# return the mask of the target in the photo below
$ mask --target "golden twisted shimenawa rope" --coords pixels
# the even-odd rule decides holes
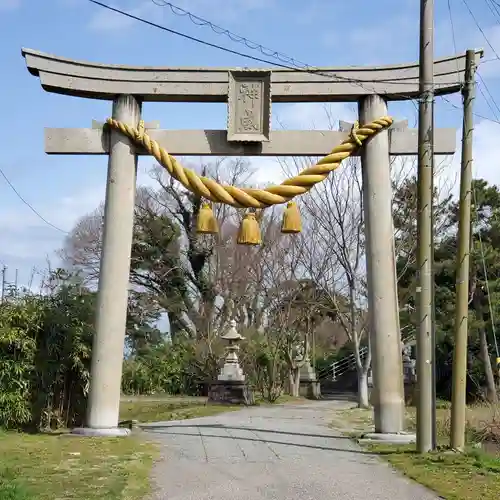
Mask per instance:
[[[316,184],[325,180],[330,173],[338,168],[340,163],[360,147],[365,140],[390,126],[394,122],[391,117],[385,116],[360,127],[353,127],[350,137],[334,148],[331,153],[319,160],[317,164],[302,171],[298,175],[288,179],[279,185],[270,186],[264,189],[242,188],[226,185],[222,185],[212,179],[199,175],[192,170],[184,167],[144,131],[144,121],[136,128],[117,120],[109,118],[106,123],[111,127],[119,131],[141,146],[149,153],[178,181],[187,189],[201,197],[218,203],[222,203],[240,208],[250,208],[261,209],[274,205],[286,203],[295,197],[307,192]]]

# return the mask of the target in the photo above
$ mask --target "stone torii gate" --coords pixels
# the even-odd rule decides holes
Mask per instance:
[[[159,130],[156,124],[146,124],[147,133],[172,155],[256,156],[323,156],[349,135],[345,131],[270,131],[270,102],[359,102],[360,122],[366,123],[387,114],[387,101],[418,98],[418,64],[359,68],[315,68],[315,73],[277,68],[252,70],[220,68],[175,68],[104,65],[61,58],[24,48],[22,52],[31,75],[39,77],[42,88],[49,92],[113,102],[112,118],[136,127],[140,121],[142,102],[228,102],[228,130]],[[78,432],[94,435],[118,435],[126,432],[118,428],[119,405],[127,304],[135,195],[137,156],[146,153],[117,131],[95,126],[87,129],[45,129],[45,149],[48,154],[76,154],[109,155],[102,252],[99,282],[96,330],[93,346],[87,428]],[[417,155],[417,131],[399,127],[375,135],[361,150],[362,160],[367,241],[367,264],[371,336],[373,353],[374,397],[376,433],[400,433],[403,429],[403,398],[401,354],[394,255],[389,155]],[[459,91],[465,68],[465,55],[437,60],[434,64],[436,96]],[[455,150],[455,129],[436,129],[434,140],[434,154],[453,154]],[[242,95],[251,98],[254,107],[248,107],[241,99]]]

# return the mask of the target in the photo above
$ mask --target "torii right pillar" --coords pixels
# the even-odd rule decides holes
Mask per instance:
[[[369,329],[372,353],[373,379],[372,403],[374,407],[375,433],[383,435],[400,435],[404,430],[404,389],[402,375],[402,356],[398,314],[397,287],[394,246],[394,235],[392,213],[392,192],[389,149],[389,131],[383,131],[367,141],[361,151],[366,245],[367,283],[368,287]],[[386,101],[378,95],[369,95],[359,100],[359,111],[360,123],[366,123],[388,114]]]

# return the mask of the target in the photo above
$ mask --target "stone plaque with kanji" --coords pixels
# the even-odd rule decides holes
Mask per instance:
[[[271,71],[229,71],[228,120],[227,140],[235,142],[264,142],[270,140],[271,86]]]

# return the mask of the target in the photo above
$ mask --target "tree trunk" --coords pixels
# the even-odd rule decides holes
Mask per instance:
[[[488,347],[487,337],[485,328],[480,328],[479,334],[480,338],[480,344],[481,356],[483,363],[486,381],[486,398],[488,402],[493,403],[498,402],[498,396],[496,391],[496,387]]]
[[[289,382],[290,390],[289,392],[292,397],[299,397],[300,377],[299,368],[295,368],[290,370],[289,375]]]
[[[366,409],[370,407],[369,397],[368,380],[368,374],[366,370],[362,369],[358,369],[358,407]]]
[[[294,383],[293,370],[291,369],[289,369],[288,374],[288,379],[287,394],[291,396],[293,396],[294,388]]]

